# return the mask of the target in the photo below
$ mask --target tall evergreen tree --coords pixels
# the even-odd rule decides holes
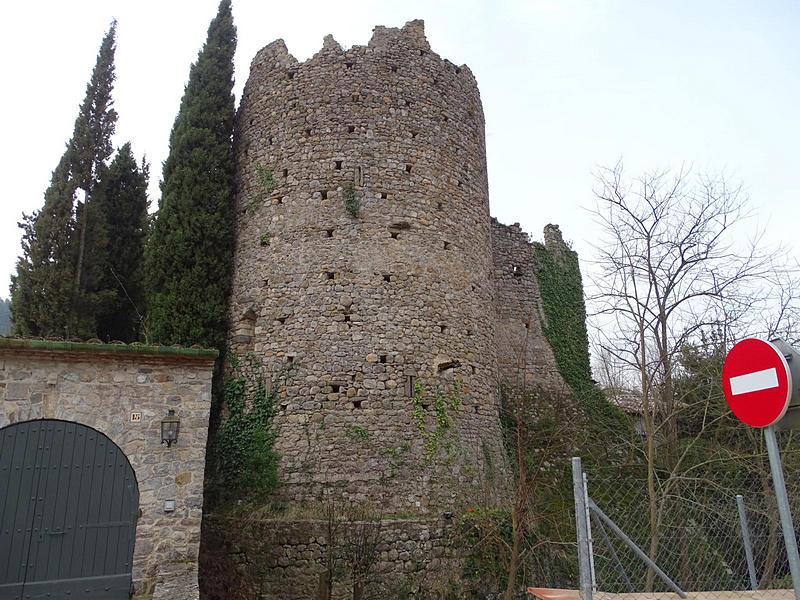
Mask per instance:
[[[11,299],[2,299],[0,302],[0,335],[5,336],[9,334],[11,329],[10,300]]]
[[[113,88],[116,21],[111,26],[102,42],[95,66],[67,148],[53,173],[50,186],[45,193],[45,203],[40,212],[24,216],[20,226],[23,230],[23,255],[18,261],[16,277],[12,277],[12,312],[16,334],[32,336],[63,336],[78,335],[89,337],[95,335],[93,312],[107,294],[98,294],[85,281],[85,256],[92,256],[96,262],[101,257],[106,241],[103,211],[92,206],[94,190],[112,152],[111,137],[114,132],[117,114],[112,107],[111,92]]]
[[[111,96],[115,77],[114,66],[116,21],[114,21],[102,43],[96,64],[77,118],[71,144],[72,174],[84,197],[76,212],[76,234],[73,239],[75,268],[71,305],[67,320],[67,332],[84,337],[96,336],[96,314],[107,311],[114,294],[113,290],[102,287],[103,275],[108,257],[107,248],[106,213],[95,197],[95,191],[107,168],[106,162],[114,152],[111,139],[114,133],[117,117]]]
[[[74,268],[74,273],[67,318],[66,331],[68,335],[84,339],[98,337],[98,317],[109,312],[116,290],[105,286],[109,257],[109,237],[107,229],[107,212],[100,188],[101,183],[97,182],[93,187],[92,196],[84,201],[76,203],[74,231],[70,240],[71,248],[70,260]],[[100,172],[104,173],[108,170],[104,165]]]
[[[70,175],[70,152],[68,148],[53,173],[50,185],[46,191],[44,205],[40,211],[32,215],[23,215],[23,220],[19,225],[23,230],[22,245],[23,255],[18,259],[16,275],[12,276],[11,295],[12,303],[11,308],[15,334],[26,336],[65,336],[66,326],[74,280],[70,241],[73,229],[72,213],[76,186]]]
[[[236,43],[236,31],[233,21],[230,0],[222,0],[217,14],[210,24],[206,41],[190,71],[189,79],[170,138],[170,153],[164,164],[161,201],[145,255],[149,333],[155,342],[166,344],[200,344],[213,347],[220,347],[224,340],[227,319],[226,302],[229,290],[232,264],[234,219],[233,214],[234,165],[232,143],[234,117],[233,80],[233,60]]]
[[[95,192],[95,203],[102,204],[106,224],[107,244],[102,268],[99,273],[99,289],[108,290],[114,292],[105,310],[97,314],[97,334],[99,338],[129,342],[137,339],[142,318],[144,293],[142,280],[144,244],[147,231],[148,210],[147,188],[150,169],[144,160],[140,170],[132,153],[130,143],[126,143],[119,151],[102,178]]]

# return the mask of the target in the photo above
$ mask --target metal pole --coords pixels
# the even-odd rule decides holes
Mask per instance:
[[[592,600],[592,588],[590,560],[588,546],[588,528],[586,520],[586,507],[584,501],[584,491],[582,470],[580,457],[572,457],[573,491],[575,506],[576,530],[580,586],[579,588],[581,600]]]
[[[591,580],[593,594],[597,592],[596,576],[593,551],[593,541],[589,508],[588,481],[585,471],[582,475],[583,481],[584,504],[585,508],[587,529],[588,549],[589,553]]]
[[[613,561],[623,579],[623,581],[628,592],[634,593],[635,589],[626,572],[618,556],[610,539],[596,513],[592,513],[601,535],[601,538],[606,546]]]
[[[770,466],[783,533],[793,586],[796,600],[800,600],[800,559],[786,490],[779,449],[773,425],[764,428],[764,435],[769,457]]]
[[[590,499],[589,504],[590,509],[595,512],[624,543],[630,547],[633,552],[658,574],[661,579],[679,596],[683,599],[687,598],[685,592],[660,569],[656,563],[648,556]]]
[[[756,590],[758,586],[755,568],[751,542],[746,514],[742,495],[736,494],[736,500],[743,540],[751,587],[752,590]]]

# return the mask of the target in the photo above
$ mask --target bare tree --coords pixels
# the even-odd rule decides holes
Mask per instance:
[[[506,440],[513,470],[513,492],[511,506],[511,540],[508,546],[507,575],[504,599],[511,600],[515,597],[517,574],[527,557],[544,545],[553,544],[552,540],[541,538],[539,534],[545,524],[554,531],[558,531],[561,525],[557,522],[558,518],[543,506],[547,497],[558,494],[561,488],[558,469],[554,470],[549,465],[565,464],[575,445],[576,431],[574,401],[564,389],[554,391],[537,389],[522,396],[505,394],[502,408],[506,425]]]
[[[316,600],[331,600],[333,592],[333,585],[341,568],[340,538],[342,523],[335,498],[329,495],[326,500],[324,506],[325,534],[325,552],[323,556],[324,570],[319,573],[316,594]]]
[[[687,344],[697,340],[700,332],[724,319],[735,319],[752,310],[757,299],[765,295],[759,290],[774,273],[772,257],[759,249],[760,236],[736,236],[748,215],[745,198],[740,186],[732,186],[722,177],[694,176],[688,171],[648,173],[631,181],[623,177],[622,164],[599,171],[597,178],[595,215],[603,230],[605,239],[598,248],[597,273],[594,278],[596,317],[602,324],[599,343],[601,352],[616,365],[624,368],[639,390],[644,425],[651,540],[650,556],[658,553],[660,509],[658,499],[676,491],[680,464],[678,418],[681,407],[674,388],[679,351]],[[668,472],[666,480],[657,481],[656,468]],[[652,584],[652,572],[648,577],[648,590]]]
[[[501,391],[501,412],[506,450],[509,458],[509,470],[507,482],[508,511],[494,509],[490,504],[467,510],[472,551],[480,555],[494,557],[496,583],[504,588],[503,599],[509,600],[519,594],[518,576],[530,567],[538,573],[537,565],[530,564],[546,555],[565,555],[572,533],[569,521],[563,520],[563,513],[553,506],[562,506],[563,499],[554,502],[565,490],[571,494],[571,488],[564,485],[569,473],[562,468],[575,449],[575,442],[579,428],[574,399],[565,389],[554,390],[538,387],[531,390],[503,387]],[[486,485],[498,485],[498,482],[485,482]]]
[[[345,561],[350,568],[353,600],[360,600],[364,597],[364,593],[370,578],[371,573],[379,557],[378,549],[381,541],[382,525],[380,512],[376,508],[365,505],[355,505],[349,507],[346,513],[346,525],[343,548]]]

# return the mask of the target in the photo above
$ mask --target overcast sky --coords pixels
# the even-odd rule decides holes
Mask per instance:
[[[238,34],[235,93],[237,104],[255,52],[273,40],[283,38],[293,56],[304,61],[321,48],[323,37],[330,32],[343,47],[367,44],[375,25],[398,27],[415,18],[425,19],[426,35],[434,51],[457,64],[468,64],[477,78],[485,111],[491,210],[503,223],[517,222],[537,240],[545,224],[556,222],[584,259],[590,259],[598,231],[586,209],[593,207],[593,174],[600,165],[613,165],[622,157],[629,173],[693,165],[695,171],[721,172],[744,185],[759,216],[752,226],[767,225],[771,242],[794,245],[800,223],[800,158],[800,5],[795,1],[759,0],[569,0],[347,1],[341,2],[232,0]],[[39,210],[52,171],[65,149],[102,39],[113,17],[118,20],[115,103],[119,116],[115,145],[131,141],[136,155],[152,162],[150,200],[157,206],[162,163],[168,152],[168,138],[190,69],[217,8],[218,0],[75,0],[71,2],[27,0],[4,7],[5,26],[0,41],[3,86],[0,170],[6,195],[0,207],[0,296],[4,296],[20,250],[20,214]]]

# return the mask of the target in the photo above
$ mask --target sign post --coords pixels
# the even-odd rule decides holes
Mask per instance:
[[[729,352],[723,366],[723,390],[730,408],[738,418],[748,425],[764,428],[764,435],[768,453],[771,471],[793,585],[796,600],[800,600],[800,559],[783,474],[778,444],[773,426],[786,414],[792,394],[792,378],[790,369],[783,352],[772,343],[750,338],[737,343]]]
[[[777,502],[792,580],[796,600],[800,600],[800,557],[796,540],[782,468],[778,444],[773,426],[769,426],[764,429],[764,435],[769,457],[771,472],[775,489]]]

